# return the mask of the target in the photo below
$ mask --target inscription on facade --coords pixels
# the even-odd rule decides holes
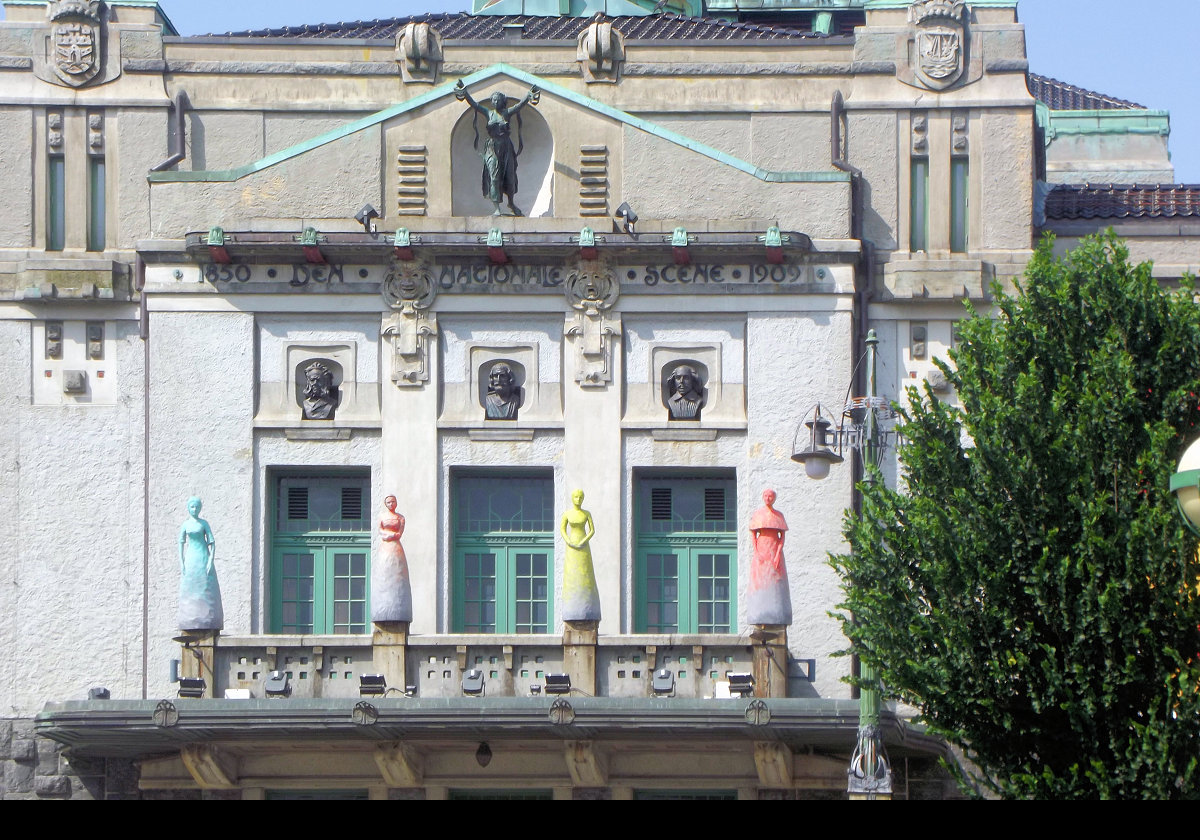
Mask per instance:
[[[729,265],[715,264],[622,266],[613,271],[620,283],[650,287],[678,285],[796,285],[829,280],[824,269],[797,264],[749,264]],[[202,279],[214,284],[285,283],[294,287],[362,282],[381,282],[388,269],[348,267],[342,264],[297,264],[271,267],[236,264],[201,263],[199,267]],[[574,271],[573,267],[558,265],[535,265],[449,264],[435,266],[428,272],[437,289],[450,292],[509,287],[529,289],[561,290]]]

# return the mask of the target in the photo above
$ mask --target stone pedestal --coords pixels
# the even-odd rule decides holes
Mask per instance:
[[[565,671],[570,677],[572,688],[591,696],[596,695],[596,657],[599,621],[565,621],[564,625],[563,644],[563,663]]]
[[[373,659],[375,670],[385,676],[387,686],[403,692],[407,683],[407,641],[409,634],[409,622],[375,622],[373,626],[372,642],[373,646]]]
[[[194,630],[192,631],[183,631],[180,637],[182,649],[180,664],[180,676],[186,678],[201,678],[205,680],[205,698],[213,698],[215,689],[215,676],[214,671],[215,651],[220,635],[220,630]]]
[[[787,625],[755,624],[751,633],[752,643],[752,672],[754,679],[754,693],[757,698],[783,698],[788,696],[787,676],[788,660]]]

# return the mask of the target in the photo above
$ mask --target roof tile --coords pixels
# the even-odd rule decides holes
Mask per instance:
[[[1123,109],[1144,109],[1141,105],[1071,85],[1049,77],[1028,73],[1027,77],[1028,89],[1033,96],[1052,110],[1100,110]]]
[[[1200,185],[1194,184],[1145,185],[1095,184],[1071,185],[1056,185],[1047,196],[1045,213],[1048,220],[1200,217]]]
[[[522,40],[573,40],[594,18],[517,15],[475,15],[463,13],[433,13],[367,21],[328,23],[223,33],[225,37],[256,38],[357,39],[374,40],[391,39],[409,22],[425,22],[433,25],[444,39],[497,40],[508,37],[504,26],[523,25]],[[718,19],[687,17],[666,13],[646,16],[622,16],[607,18],[628,40],[773,40],[824,37],[812,33],[782,27],[723,21]]]

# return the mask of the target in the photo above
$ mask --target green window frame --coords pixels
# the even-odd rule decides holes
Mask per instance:
[[[928,157],[913,157],[911,161],[910,194],[910,252],[924,251],[928,250],[929,204],[928,200],[929,162]]]
[[[722,476],[677,478],[649,477],[637,479],[635,504],[637,512],[635,618],[638,633],[733,633],[737,625],[737,578],[736,480]]]
[[[453,542],[452,621],[454,632],[475,633],[549,633],[553,625],[554,537],[553,475],[492,475],[470,474],[452,477]]]
[[[88,208],[87,249],[90,252],[104,251],[106,247],[106,165],[104,156],[91,155],[88,159]]]
[[[952,253],[966,253],[968,249],[969,195],[969,159],[964,156],[956,156],[951,159],[951,189],[950,200],[951,220],[950,239]]]
[[[370,633],[370,604],[369,595],[371,542],[369,473],[333,475],[283,475],[275,477],[270,572],[270,626],[273,633],[337,635]]]
[[[65,157],[60,154],[51,154],[48,159],[46,208],[47,212],[46,251],[62,251],[65,246],[65,184],[66,180],[65,169]]]

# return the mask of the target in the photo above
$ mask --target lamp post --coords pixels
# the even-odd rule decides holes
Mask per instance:
[[[1170,477],[1169,489],[1175,496],[1179,512],[1186,525],[1195,535],[1200,536],[1200,439],[1191,443],[1181,456],[1177,472]]]
[[[868,396],[848,398],[837,426],[823,412],[819,403],[802,425],[808,430],[807,446],[798,446],[801,432],[799,426],[794,440],[792,460],[804,464],[807,476],[818,480],[827,477],[831,466],[844,462],[843,452],[848,449],[859,454],[864,464],[878,465],[893,433],[881,427],[880,420],[891,418],[885,403],[877,394],[876,375],[876,351],[879,339],[871,329],[865,338],[868,387]],[[875,666],[862,662],[860,673],[861,683],[858,733],[848,772],[848,794],[851,799],[890,799],[892,795],[892,773],[879,729],[881,698],[879,674]],[[869,483],[875,481],[872,471],[864,468],[864,480]]]

